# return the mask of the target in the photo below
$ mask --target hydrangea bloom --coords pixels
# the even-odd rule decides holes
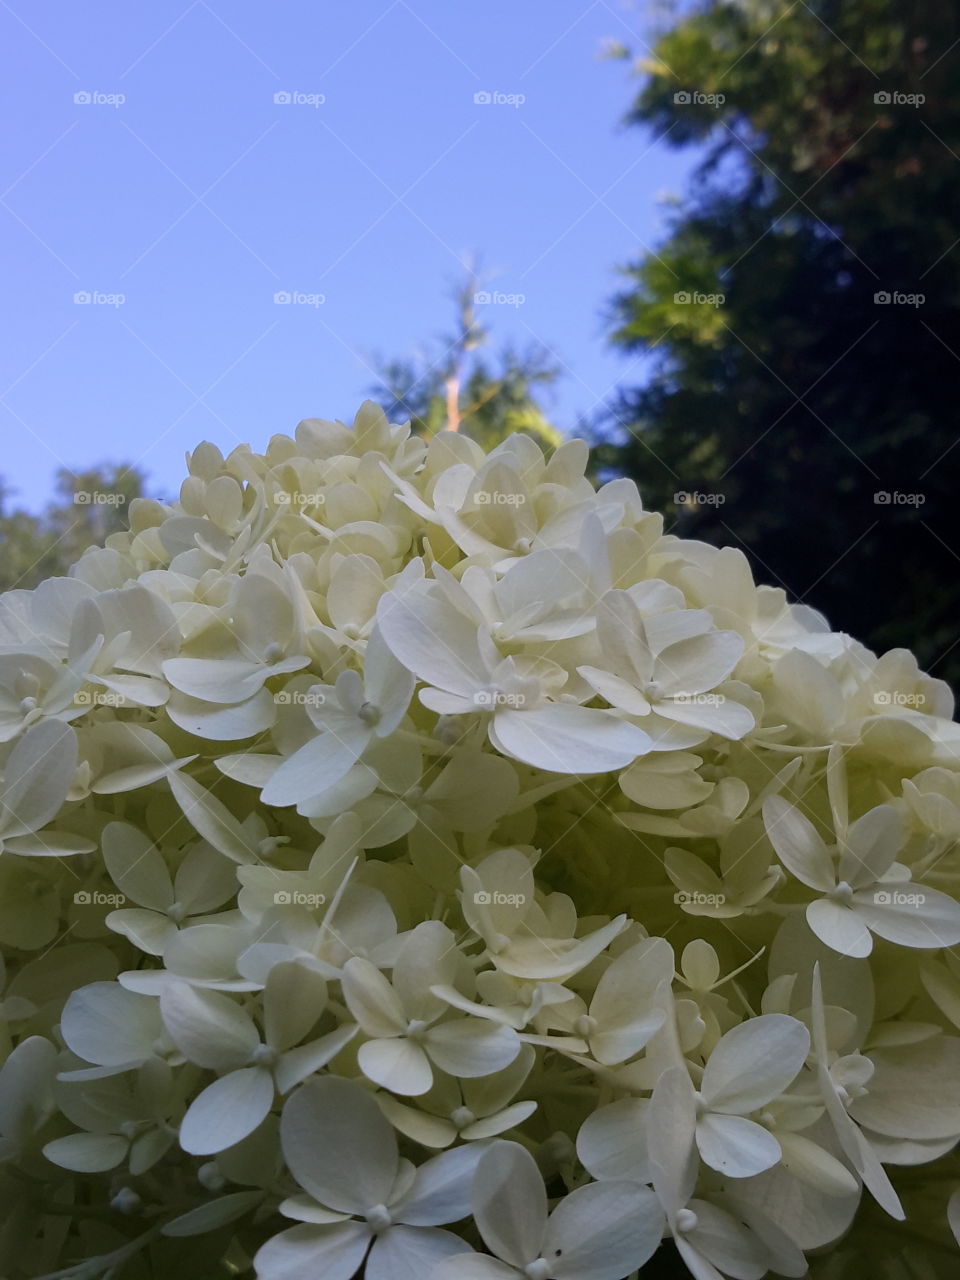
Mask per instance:
[[[132,503],[130,531],[85,554],[68,577],[0,597],[0,947],[0,1272],[7,1280],[238,1276],[330,1280],[624,1280],[661,1250],[698,1280],[805,1274],[952,1277],[960,1231],[960,903],[960,735],[949,690],[900,650],[878,657],[778,590],[756,585],[743,555],[670,536],[626,479],[594,487],[579,440],[547,456],[526,436],[512,437],[489,454],[452,432],[423,441],[367,403],[352,426],[309,419],[259,453],[199,446],[176,504]]]

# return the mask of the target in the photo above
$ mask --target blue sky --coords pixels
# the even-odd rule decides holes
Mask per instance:
[[[464,253],[480,253],[492,291],[524,296],[523,305],[493,304],[484,311],[494,342],[538,340],[552,349],[567,369],[551,410],[559,426],[595,409],[618,381],[637,381],[642,370],[606,345],[602,311],[617,283],[615,270],[662,234],[662,192],[682,190],[693,161],[621,122],[634,87],[625,64],[598,57],[606,38],[637,44],[652,33],[651,7],[579,0],[470,4],[448,0],[354,0],[344,3],[151,0],[150,5],[11,2],[0,7],[0,35],[8,63],[0,88],[7,128],[0,144],[2,253],[7,269],[0,324],[0,470],[21,505],[37,510],[49,496],[54,468],[121,459],[143,466],[157,495],[176,493],[185,451],[206,437],[226,450],[244,440],[258,447],[307,416],[350,418],[371,383],[374,354],[404,356],[449,327],[449,295]],[[311,300],[278,305],[277,292],[309,296]]]

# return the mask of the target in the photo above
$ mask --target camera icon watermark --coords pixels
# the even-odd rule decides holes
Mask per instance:
[[[274,293],[273,300],[275,305],[305,306],[318,308],[326,303],[326,295],[322,293],[309,293],[311,292],[281,290]]]
[[[276,705],[285,706],[289,705],[311,707],[319,707],[325,704],[327,696],[318,692],[295,690],[281,690],[273,695],[273,700]]]
[[[705,893],[698,891],[688,891],[678,890],[673,896],[674,903],[683,907],[711,908],[722,907],[726,901],[726,896],[721,893]]]
[[[726,95],[722,93],[706,93],[696,90],[678,90],[673,95],[673,101],[675,105],[690,105],[707,106],[718,108],[726,103]]]
[[[678,305],[706,305],[718,308],[724,305],[726,300],[726,295],[722,293],[706,293],[695,290],[679,290],[674,293],[674,303]]]
[[[894,291],[881,290],[875,292],[873,296],[874,305],[895,306],[908,306],[916,309],[924,305],[926,301],[925,293],[908,293],[894,290]]]
[[[127,699],[123,694],[107,689],[94,690],[80,689],[73,696],[74,705],[82,707],[93,707],[106,706],[114,708],[129,706]]]
[[[505,93],[496,91],[478,91],[473,94],[473,104],[478,105],[503,105],[518,108],[526,102],[526,96],[521,93]]]
[[[912,708],[916,709],[924,705],[927,699],[925,694],[914,692],[909,693],[898,690],[881,690],[874,693],[873,701],[876,706],[890,706]]]
[[[495,890],[494,891],[481,890],[474,892],[473,899],[475,905],[486,906],[496,905],[521,906],[526,903],[526,895],[519,893],[507,893]]]
[[[324,492],[278,491],[273,496],[273,503],[278,506],[301,507],[313,507],[325,505],[326,496]]]
[[[75,105],[84,105],[107,106],[117,109],[126,103],[126,95],[122,93],[106,93],[99,91],[78,91],[73,94],[73,101]]]
[[[527,700],[525,695],[521,693],[510,693],[499,690],[479,690],[473,696],[473,701],[476,706],[488,710],[492,710],[498,707],[521,708],[526,705]]]
[[[926,502],[926,496],[922,493],[909,493],[898,491],[877,491],[873,496],[874,505],[913,506],[918,508]]]
[[[876,91],[873,96],[874,105],[903,105],[917,107],[923,105],[926,101],[926,95],[921,93],[905,93],[898,91]]]
[[[518,308],[526,303],[526,295],[521,293],[481,290],[474,293],[473,298],[474,305],[506,305]]]
[[[326,895],[322,893],[307,892],[299,890],[277,890],[273,896],[274,905],[289,905],[304,906],[311,909],[326,905]]]
[[[495,490],[477,490],[474,495],[474,501],[477,505],[488,506],[520,506],[525,504],[527,500],[526,495],[521,493],[507,492]]]
[[[108,906],[114,908],[122,906],[128,899],[121,893],[107,893],[97,890],[92,891],[81,890],[74,892],[73,899],[74,904],[80,906]]]
[[[110,293],[99,291],[80,290],[73,294],[73,304],[78,305],[103,306],[111,306],[116,309],[125,304],[127,299],[124,293]]]
[[[118,507],[126,504],[127,499],[125,494],[114,491],[107,492],[103,491],[95,491],[77,490],[73,496],[73,504],[80,506],[111,506]]]
[[[294,89],[294,91],[278,91],[273,94],[273,105],[284,105],[307,106],[316,109],[326,103],[326,95],[322,93],[305,93]]]
[[[873,903],[877,906],[904,906],[919,907],[923,906],[926,900],[926,895],[921,892],[907,892],[894,889],[888,890],[876,890],[873,895]]]
[[[724,494],[699,491],[676,491],[673,496],[673,503],[678,506],[721,506],[727,501]]]

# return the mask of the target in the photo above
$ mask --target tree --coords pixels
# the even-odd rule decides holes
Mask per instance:
[[[955,151],[960,109],[953,87],[960,53],[960,17],[956,7],[925,0],[738,1],[688,10],[656,41],[654,56],[637,64],[644,81],[628,117],[679,146],[703,149],[694,190],[675,210],[665,243],[626,270],[627,286],[612,303],[613,341],[628,351],[651,350],[654,367],[648,385],[620,393],[603,425],[606,465],[633,474],[654,504],[673,506],[680,533],[743,547],[760,575],[826,612],[833,623],[880,649],[905,644],[940,675],[960,677],[955,618],[960,610],[960,563],[951,516],[960,473],[955,406],[960,377],[960,253],[952,211],[960,202],[960,165]]]
[[[0,480],[0,591],[32,588],[46,578],[65,574],[88,546],[101,545],[110,534],[127,528],[130,502],[143,495],[145,475],[135,467],[122,464],[105,464],[76,472],[63,468],[57,471],[55,483],[56,498],[40,516],[9,507],[11,491]]]
[[[487,360],[478,352],[489,343],[489,333],[476,314],[484,296],[476,269],[470,266],[465,281],[454,289],[455,319],[453,331],[439,339],[439,353],[426,349],[413,358],[380,361],[379,379],[369,391],[393,421],[411,420],[416,432],[429,437],[444,429],[458,431],[490,449],[513,432],[527,433],[548,449],[562,442],[562,435],[552,427],[535,397],[535,390],[551,386],[559,375],[559,367],[546,349],[536,345],[522,351],[508,344]]]

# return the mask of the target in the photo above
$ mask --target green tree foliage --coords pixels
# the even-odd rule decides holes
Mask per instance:
[[[437,351],[426,350],[414,358],[380,361],[378,381],[369,391],[394,422],[410,419],[416,432],[429,437],[441,430],[456,430],[490,449],[514,432],[527,433],[548,449],[556,446],[564,437],[550,424],[536,398],[536,391],[549,388],[559,376],[559,367],[546,349],[536,345],[521,351],[508,344],[493,355],[483,353],[490,335],[477,314],[478,300],[485,296],[475,269],[469,269],[466,280],[454,291],[455,319],[453,330],[440,338]]]
[[[743,547],[760,575],[826,612],[832,622],[880,650],[906,644],[940,675],[960,677],[960,570],[954,509],[960,469],[955,406],[960,379],[960,244],[956,216],[960,203],[960,9],[941,0],[741,0],[685,10],[637,66],[643,82],[628,118],[679,147],[696,146],[704,152],[692,193],[675,207],[665,243],[626,270],[627,286],[613,303],[614,341],[629,351],[649,351],[653,374],[646,386],[621,392],[605,425],[607,466],[634,475],[651,502],[674,509],[680,534]]]
[[[101,545],[109,535],[126,528],[130,502],[143,495],[145,476],[138,468],[121,464],[107,464],[75,472],[62,467],[56,474],[55,497],[41,516],[11,507],[9,490],[0,482],[0,591],[32,588],[47,577],[64,574],[88,546]]]

